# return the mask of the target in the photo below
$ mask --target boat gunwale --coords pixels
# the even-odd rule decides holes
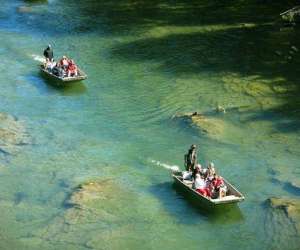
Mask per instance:
[[[224,181],[226,185],[230,186],[239,196],[240,194],[240,197],[236,196],[238,198],[232,199],[227,199],[223,200],[219,199],[213,199],[206,197],[199,193],[181,180],[178,176],[173,173],[172,172],[172,177],[178,182],[185,187],[185,188],[199,199],[203,199],[212,205],[216,205],[227,204],[237,203],[244,200],[245,198],[235,187],[226,180],[223,178]]]
[[[82,71],[78,66],[78,70],[80,74],[80,76],[72,77],[60,77],[56,75],[55,75],[47,70],[45,68],[43,64],[40,65],[40,70],[45,73],[49,76],[55,78],[55,79],[60,81],[63,82],[67,82],[78,81],[87,79],[87,76],[84,71]]]

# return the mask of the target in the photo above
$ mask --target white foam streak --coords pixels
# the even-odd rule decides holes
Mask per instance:
[[[39,62],[44,63],[45,61],[44,57],[43,57],[39,55],[32,54],[31,56],[34,60]]]
[[[179,166],[174,165],[170,165],[163,163],[159,161],[153,160],[151,160],[152,163],[156,165],[164,168],[170,170],[174,171],[178,171],[180,170]]]

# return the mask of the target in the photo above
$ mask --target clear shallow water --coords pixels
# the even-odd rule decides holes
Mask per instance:
[[[278,32],[278,27],[271,24],[272,11],[256,6],[256,13],[267,13],[263,19],[250,15],[252,4],[247,11],[237,4],[231,8],[210,3],[184,2],[160,1],[151,4],[127,1],[103,3],[94,1],[71,3],[67,1],[41,1],[35,4],[19,1],[13,2],[1,0],[0,19],[1,58],[0,95],[1,111],[12,114],[25,121],[33,140],[32,145],[24,146],[21,152],[13,156],[1,155],[0,182],[1,186],[0,201],[0,222],[1,249],[195,249],[201,247],[211,249],[298,249],[299,240],[293,226],[279,215],[273,219],[264,201],[271,196],[299,197],[299,192],[275,180],[274,171],[284,168],[286,181],[293,176],[299,178],[298,162],[300,158],[297,101],[297,75],[293,69],[299,65],[299,57],[295,56],[291,64],[283,57],[279,59],[273,51],[280,50],[287,54],[289,46],[294,44],[300,47],[294,32]],[[216,215],[210,215],[194,208],[173,188],[169,171],[153,162],[159,161],[165,164],[182,166],[183,155],[192,142],[200,145],[199,157],[203,163],[213,160],[220,172],[236,185],[246,195],[246,201],[240,204],[240,208]],[[114,220],[104,217],[95,221],[84,214],[81,223],[67,221],[69,211],[64,202],[78,184],[101,177],[116,179],[116,183],[127,190],[115,200],[102,204],[106,210],[120,213]],[[70,88],[62,89],[54,88],[39,74],[35,58],[49,42],[55,47],[55,55],[71,55],[88,74],[89,79]],[[194,111],[209,113],[219,104],[229,108],[225,115],[214,115],[222,121],[224,132],[211,139],[186,123],[170,119],[175,114]],[[206,13],[213,10],[219,14],[221,6],[227,18],[217,18]],[[274,13],[281,10],[281,6],[274,6]]]

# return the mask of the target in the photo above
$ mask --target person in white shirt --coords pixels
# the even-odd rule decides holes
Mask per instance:
[[[195,176],[195,181],[194,179],[193,187],[196,191],[202,195],[207,197],[211,197],[211,193],[208,186],[206,181],[205,180],[203,175],[198,173]]]
[[[214,178],[214,176],[216,173],[214,166],[214,163],[212,162],[211,161],[208,165],[206,177],[209,182],[211,182]]]
[[[198,172],[195,176],[195,177],[194,181],[193,186],[195,190],[201,189],[205,189],[206,187],[206,183],[203,176],[201,176]]]

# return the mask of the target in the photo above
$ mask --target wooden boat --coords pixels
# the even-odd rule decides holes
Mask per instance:
[[[223,207],[224,205],[235,204],[245,199],[243,195],[231,184],[226,180],[223,178],[224,182],[227,187],[228,190],[225,197],[213,199],[214,198],[206,197],[204,196],[192,189],[192,181],[188,180],[183,180],[182,176],[182,172],[178,171],[180,172],[173,172],[172,175],[175,184],[179,187],[195,202],[202,207],[207,208],[212,208]]]
[[[77,76],[65,77],[58,76],[54,74],[46,69],[45,68],[43,64],[41,65],[40,66],[40,70],[44,73],[51,78],[56,80],[62,84],[64,83],[68,83],[72,82],[79,81],[83,80],[87,78],[87,76],[82,70],[78,68],[78,74]]]

